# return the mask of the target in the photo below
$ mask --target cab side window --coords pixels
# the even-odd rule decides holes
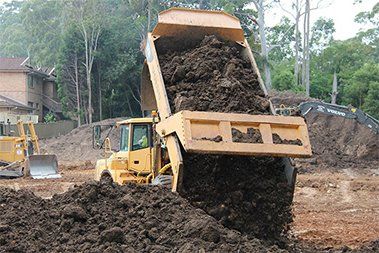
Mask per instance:
[[[149,147],[149,140],[148,129],[148,125],[134,125],[133,128],[133,135],[132,150],[137,150]]]

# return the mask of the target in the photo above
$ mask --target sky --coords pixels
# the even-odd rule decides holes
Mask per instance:
[[[334,20],[336,31],[334,38],[338,40],[344,40],[353,37],[361,29],[367,28],[367,26],[355,23],[354,20],[355,15],[363,11],[367,11],[371,10],[374,5],[379,1],[377,0],[362,0],[362,3],[353,4],[354,0],[322,0],[321,8],[311,11],[311,23],[315,22],[319,17],[331,18]],[[270,12],[266,14],[266,26],[273,26],[278,23],[283,15],[287,15],[279,6],[275,6]],[[293,0],[281,0],[283,7],[289,8],[290,4]],[[312,7],[320,0],[311,0],[311,7]],[[2,3],[12,1],[10,0],[0,0],[0,4]]]
[[[310,16],[311,20],[311,24],[321,17],[330,18],[334,19],[335,27],[336,31],[333,37],[338,40],[344,40],[352,37],[363,28],[364,30],[368,28],[367,25],[363,25],[355,23],[354,20],[355,17],[359,12],[372,10],[372,8],[379,0],[363,0],[362,3],[353,4],[355,0],[323,0],[320,8],[312,11]],[[269,14],[266,14],[266,26],[273,26],[278,23],[283,15],[290,16],[283,11],[279,6],[274,6],[274,7]],[[281,5],[286,8],[290,9],[290,3],[294,0],[282,0],[283,4]],[[311,8],[317,4],[318,0],[311,0]]]

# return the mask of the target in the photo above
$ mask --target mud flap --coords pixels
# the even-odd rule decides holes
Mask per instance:
[[[29,156],[26,162],[26,168],[31,177],[35,179],[44,179],[61,178],[61,176],[58,172],[58,164],[56,155],[33,155]]]

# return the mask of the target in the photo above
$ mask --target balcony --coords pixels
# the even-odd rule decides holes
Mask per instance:
[[[50,110],[55,113],[62,113],[62,104],[49,97],[45,95],[42,95],[42,102],[44,106]]]

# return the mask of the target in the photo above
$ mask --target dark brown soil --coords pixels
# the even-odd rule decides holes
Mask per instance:
[[[261,238],[277,240],[286,228],[291,219],[291,190],[287,186],[283,171],[281,159],[269,158],[255,158],[235,156],[217,156],[193,154],[184,154],[184,189],[182,193],[194,206],[202,208],[226,226]],[[224,43],[213,36],[206,36],[201,43],[195,47],[180,51],[168,51],[159,58],[170,104],[172,111],[188,110],[260,114],[269,114],[269,103],[259,85],[256,74],[248,61],[242,59],[237,44]],[[256,142],[262,142],[259,131],[251,131],[248,133],[234,132],[234,141],[240,141],[246,140]]]
[[[276,144],[282,144],[297,145],[301,146],[302,145],[302,141],[300,139],[292,140],[282,139],[279,135],[274,133],[272,136],[273,136],[273,143]]]
[[[306,117],[313,154],[311,159],[297,162],[301,168],[305,170],[315,168],[335,169],[354,168],[377,168],[379,165],[379,136],[365,126],[356,121],[337,116],[325,115],[317,113],[308,113]]]
[[[169,51],[159,57],[162,72],[172,112],[177,112],[181,110],[203,111],[234,112],[256,114],[269,114],[269,103],[259,85],[256,73],[254,73],[249,61],[241,59],[240,53],[237,44],[224,43],[220,41],[214,36],[206,36],[202,42],[196,47],[181,51]]]
[[[257,129],[251,128],[247,129],[247,133],[244,133],[238,130],[239,129],[232,128],[232,140],[233,142],[252,143],[263,143],[262,137],[259,130]]]
[[[92,182],[75,188],[61,195],[56,195],[50,200],[41,199],[30,192],[21,190],[17,192],[6,188],[0,188],[0,252],[169,252],[284,252],[275,247],[264,246],[258,239],[249,239],[238,232],[224,227],[203,211],[194,207],[178,195],[160,187],[129,185],[123,186],[102,184]]]

